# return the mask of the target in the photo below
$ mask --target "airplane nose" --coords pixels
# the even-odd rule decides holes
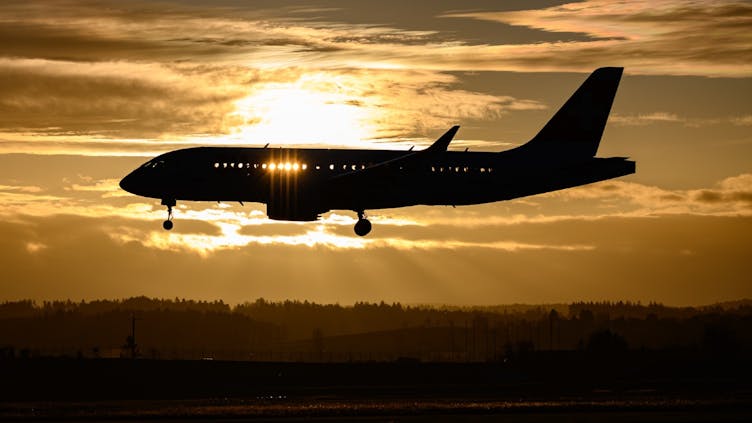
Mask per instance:
[[[128,192],[135,194],[134,189],[135,191],[135,183],[133,173],[130,173],[121,180],[119,184],[120,188]]]

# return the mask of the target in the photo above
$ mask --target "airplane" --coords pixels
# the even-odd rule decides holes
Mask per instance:
[[[266,204],[267,216],[273,220],[298,221],[315,221],[330,210],[352,210],[358,215],[353,231],[359,236],[366,236],[373,229],[365,211],[419,205],[469,205],[501,201],[579,186],[635,173],[637,164],[625,157],[596,158],[596,154],[623,71],[621,67],[603,67],[595,70],[534,137],[529,142],[503,152],[447,151],[448,147],[460,127],[455,125],[427,148],[417,151],[337,149],[247,147],[196,147],[171,151],[149,160],[121,180],[120,187],[133,194],[158,199],[167,207],[167,218],[162,225],[165,230],[173,229],[172,210],[177,201],[257,202]]]

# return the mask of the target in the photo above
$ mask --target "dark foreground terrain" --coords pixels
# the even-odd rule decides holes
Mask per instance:
[[[537,421],[554,419],[568,421],[752,421],[752,387],[748,359],[744,356],[716,356],[694,352],[632,352],[599,356],[582,352],[541,352],[494,363],[423,363],[409,360],[375,363],[296,363],[106,359],[0,359],[0,420],[78,420],[97,421],[157,419],[167,421],[190,419],[194,421],[235,420],[348,420],[355,419],[413,421],[460,420],[487,421]]]

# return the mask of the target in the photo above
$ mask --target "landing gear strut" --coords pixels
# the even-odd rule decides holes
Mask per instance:
[[[354,232],[359,236],[364,236],[368,234],[371,230],[372,226],[369,220],[365,216],[365,211],[361,210],[356,211],[358,216],[358,220],[354,227]]]
[[[172,229],[173,228],[172,215],[172,207],[176,205],[176,201],[173,199],[163,199],[160,204],[167,206],[168,215],[167,219],[163,223],[163,228],[168,231]]]

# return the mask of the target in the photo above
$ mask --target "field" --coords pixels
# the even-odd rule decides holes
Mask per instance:
[[[266,420],[313,420],[318,421],[362,419],[371,420],[425,421],[448,420],[497,421],[502,417],[515,421],[561,420],[570,421],[746,421],[752,420],[752,386],[743,356],[720,358],[705,355],[638,352],[601,356],[574,352],[554,354],[539,353],[505,362],[487,363],[428,363],[412,360],[364,363],[288,363],[199,360],[93,359],[0,359],[1,380],[0,420],[79,420],[96,421],[156,419],[165,421]]]

